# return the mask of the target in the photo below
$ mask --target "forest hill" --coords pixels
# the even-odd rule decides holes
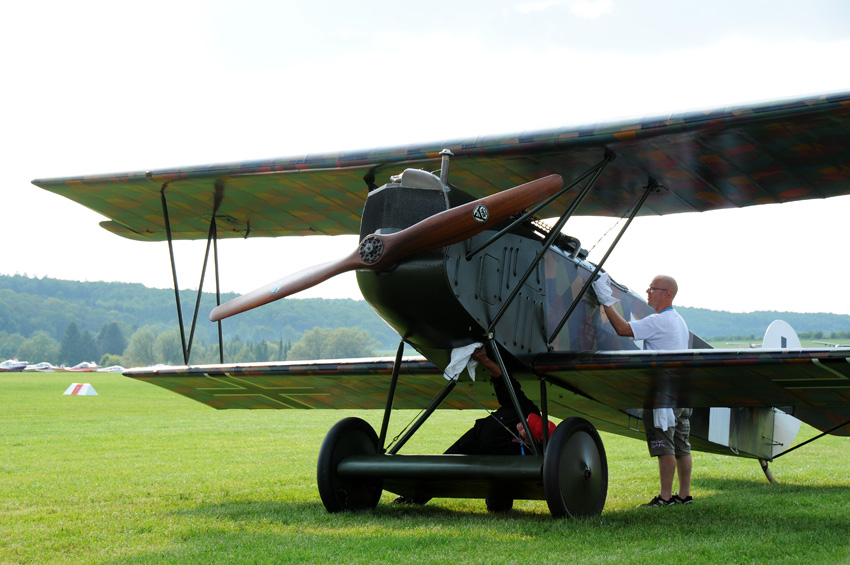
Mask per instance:
[[[15,357],[33,362],[73,365],[81,361],[94,361],[101,365],[141,366],[158,363],[183,364],[182,349],[173,290],[148,288],[140,284],[66,281],[55,279],[0,275],[0,360]],[[394,353],[399,337],[364,301],[345,299],[286,299],[239,315],[222,323],[225,362],[240,362],[364,356]],[[677,306],[693,332],[710,341],[759,341],[768,325],[775,319],[783,319],[791,324],[803,339],[841,340],[850,338],[850,316],[833,314],[808,314],[781,312],[732,313]],[[219,361],[218,328],[205,316],[215,305],[215,295],[206,292],[202,297],[199,317],[190,359],[190,363],[215,363]],[[181,303],[194,305],[197,291],[185,290],[181,292]],[[222,301],[235,297],[236,293],[222,294]],[[189,325],[191,312],[184,312],[184,322]]]

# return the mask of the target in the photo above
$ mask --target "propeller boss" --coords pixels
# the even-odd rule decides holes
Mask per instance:
[[[361,259],[368,264],[373,264],[379,260],[383,253],[383,242],[381,238],[377,236],[371,235],[365,238],[360,244],[359,253]]]

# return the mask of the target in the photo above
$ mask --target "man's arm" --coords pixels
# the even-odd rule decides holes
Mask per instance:
[[[634,337],[633,331],[629,323],[625,321],[621,315],[617,312],[613,306],[603,306],[606,315],[608,319],[618,335],[624,337]]]

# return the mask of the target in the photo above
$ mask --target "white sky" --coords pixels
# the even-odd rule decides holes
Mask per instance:
[[[137,282],[161,288],[172,284],[166,244],[131,242],[100,229],[98,214],[29,184],[35,178],[94,174],[386,146],[562,126],[850,89],[846,60],[850,47],[850,3],[843,1],[765,1],[487,0],[417,3],[390,1],[154,1],[31,0],[4,4],[0,35],[3,58],[2,152],[5,177],[0,193],[1,273],[70,279]],[[605,266],[617,280],[642,291],[653,275],[663,272],[679,279],[679,305],[736,311],[781,310],[850,314],[846,257],[850,196],[828,200],[637,220]],[[301,268],[348,253],[357,242],[354,236],[220,242],[223,290],[245,292]],[[197,287],[204,243],[177,243],[180,288]],[[297,296],[361,297],[352,274],[329,281]],[[590,248],[613,220],[571,220],[566,229]],[[601,259],[601,245],[590,258]]]

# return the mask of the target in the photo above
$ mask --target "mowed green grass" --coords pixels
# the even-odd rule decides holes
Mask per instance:
[[[389,505],[394,496],[386,492],[376,511],[330,515],[323,508],[316,487],[315,466],[320,443],[333,422],[355,414],[380,427],[380,411],[216,411],[158,388],[114,374],[0,374],[0,563],[277,563],[300,562],[345,563],[395,562],[498,563],[669,563],[692,562],[755,563],[850,563],[850,439],[827,437],[774,462],[771,469],[781,484],[768,485],[756,461],[695,453],[692,506],[665,508],[636,508],[657,493],[657,470],[642,442],[603,434],[610,465],[610,485],[606,509],[598,518],[579,520],[552,520],[544,501],[518,501],[512,513],[489,515],[482,500],[437,499],[422,508]],[[442,451],[481,413],[440,410],[404,451],[434,453]],[[73,381],[91,382],[99,397],[62,396]],[[395,416],[391,434],[397,433],[414,414],[404,411]],[[816,432],[804,427],[801,440]]]

